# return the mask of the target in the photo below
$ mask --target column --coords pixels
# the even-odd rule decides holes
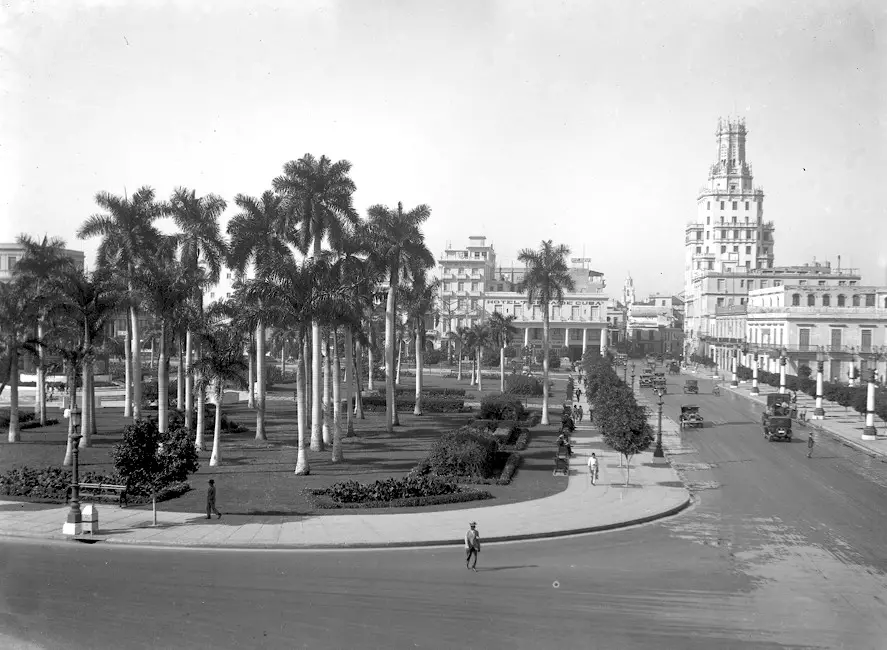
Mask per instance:
[[[600,348],[600,352],[601,356],[606,355],[607,345],[608,331],[606,328],[602,328],[601,331]]]
[[[585,355],[587,348],[587,328],[583,327],[582,334],[582,352],[583,356]]]
[[[759,358],[757,352],[754,355],[754,362],[752,368],[752,383],[751,394],[755,395],[759,394],[758,380],[759,362]]]
[[[731,387],[738,387],[738,377],[737,373],[738,357],[739,351],[735,349],[731,359],[732,365]]]
[[[570,357],[569,352],[570,345],[569,336],[569,327],[565,327],[564,330],[564,343],[565,347],[567,350],[567,354],[566,356]]]
[[[824,419],[824,410],[822,405],[823,397],[823,383],[824,361],[820,360],[817,363],[816,389],[815,400],[815,407],[812,418],[815,419],[820,420]]]
[[[862,439],[871,441],[877,439],[874,423],[875,395],[875,370],[870,370],[867,390],[866,412],[865,421],[865,426],[862,433]]]
[[[527,347],[529,346],[529,336],[530,328],[528,325],[526,328],[525,326],[524,341],[524,346]]]
[[[780,357],[779,363],[780,385],[779,392],[783,394],[787,393],[786,388],[786,366],[787,360],[784,353]]]

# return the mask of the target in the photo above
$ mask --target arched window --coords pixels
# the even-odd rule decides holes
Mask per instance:
[[[800,301],[801,297],[800,294],[793,294],[792,297],[792,306],[800,306]]]
[[[837,298],[837,306],[840,307],[844,307],[846,304],[846,298],[843,294],[839,294]]]
[[[815,294],[808,294],[807,299],[807,306],[815,306],[816,302],[815,298]]]
[[[854,294],[852,298],[852,306],[856,307],[860,306],[860,297],[858,294]]]
[[[823,294],[822,299],[822,307],[826,307],[830,306],[830,294]]]

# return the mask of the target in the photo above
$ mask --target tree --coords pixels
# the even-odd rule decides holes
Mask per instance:
[[[509,342],[512,335],[516,334],[518,330],[512,323],[515,319],[515,315],[504,315],[497,311],[494,311],[489,320],[489,325],[493,339],[500,349],[500,392],[505,392],[505,349]]]
[[[486,323],[481,322],[473,325],[471,329],[476,361],[477,371],[477,384],[478,392],[483,392],[482,379],[482,372],[483,352],[485,348],[490,346],[494,343],[494,338],[491,329]]]
[[[10,282],[0,282],[0,333],[3,339],[5,356],[9,359],[8,379],[10,390],[10,416],[8,432],[8,441],[12,443],[20,441],[19,420],[19,395],[18,391],[19,379],[19,357],[24,349],[36,350],[35,343],[28,334],[32,320],[38,314],[33,310],[34,304],[29,299],[24,281],[15,274]]]
[[[408,212],[404,212],[402,203],[398,201],[397,210],[392,210],[380,204],[369,207],[369,234],[376,247],[371,257],[377,266],[386,268],[388,275],[388,293],[386,307],[385,363],[386,367],[386,424],[389,432],[393,432],[396,416],[394,377],[396,299],[397,289],[402,278],[410,278],[419,273],[434,266],[434,257],[425,245],[421,225],[430,217],[431,209],[423,204]]]
[[[470,328],[459,325],[455,331],[455,340],[458,348],[457,352],[458,356],[458,362],[457,381],[462,381],[462,369],[463,351],[465,347],[470,347],[469,343],[470,335]]]
[[[549,424],[549,400],[548,396],[549,376],[550,324],[550,303],[562,304],[565,290],[572,290],[576,287],[567,267],[566,259],[570,252],[569,246],[561,245],[554,246],[552,240],[542,241],[539,250],[524,249],[519,252],[518,260],[526,264],[527,268],[522,287],[526,292],[530,303],[538,302],[541,306],[543,314],[543,391],[542,424]]]
[[[65,254],[65,242],[60,238],[49,238],[45,235],[42,240],[36,240],[24,234],[16,238],[24,252],[22,258],[16,265],[15,272],[20,275],[32,300],[38,301],[36,337],[40,341],[44,336],[46,311],[56,300],[58,296],[48,295],[47,288],[54,286],[52,281],[69,268],[73,268],[73,261]],[[41,345],[37,347],[37,369],[35,413],[42,426],[46,424],[46,395],[44,349]]]
[[[288,244],[293,242],[281,196],[269,190],[259,200],[239,193],[233,201],[242,210],[228,223],[228,232],[231,237],[230,252],[230,262],[238,274],[243,275],[248,265],[253,264],[257,280],[267,278],[270,268],[280,261],[293,258]],[[256,340],[256,440],[266,440],[265,427],[265,328],[267,321],[264,315],[265,307],[262,292],[253,290],[252,295],[257,304]]]
[[[318,159],[307,153],[300,159],[284,164],[283,175],[272,180],[274,189],[286,197],[286,205],[291,225],[298,228],[299,248],[306,253],[310,250],[310,258],[320,257],[322,241],[326,237],[333,249],[337,249],[341,240],[359,220],[352,197],[356,187],[350,176],[351,163],[345,159],[334,163],[324,155]],[[312,410],[312,442],[321,437],[321,341],[320,322],[315,321],[311,323],[312,339]]]
[[[152,188],[145,186],[135,192],[131,198],[121,198],[106,192],[99,192],[95,198],[96,204],[107,212],[93,215],[83,223],[78,231],[78,237],[84,239],[96,236],[102,237],[97,256],[98,266],[108,266],[116,270],[128,284],[130,294],[131,348],[128,341],[127,349],[130,359],[126,366],[132,368],[132,390],[127,381],[125,415],[139,420],[141,413],[142,385],[141,362],[141,343],[139,329],[139,302],[134,290],[134,281],[137,268],[142,261],[149,258],[159,238],[159,233],[152,223],[162,215],[162,207],[155,202],[155,194]]]
[[[198,198],[195,191],[179,186],[173,192],[164,211],[170,216],[181,231],[178,237],[180,260],[184,277],[188,279],[192,287],[191,300],[198,316],[203,316],[203,288],[208,284],[216,284],[219,280],[223,263],[228,258],[228,249],[220,230],[219,219],[226,207],[226,202],[214,193]],[[199,356],[200,344],[194,341],[192,327],[187,327],[185,334],[185,369],[179,373],[185,377],[184,397],[185,427],[192,430],[191,414],[193,409],[193,374],[187,371],[192,362],[195,346]]]
[[[243,340],[240,333],[222,323],[207,323],[200,333],[205,353],[192,365],[192,371],[197,378],[198,390],[202,392],[212,388],[215,404],[215,415],[213,445],[209,466],[218,466],[221,460],[220,443],[224,388],[227,381],[239,387],[247,385],[244,376],[248,366],[243,358]]]
[[[429,281],[423,269],[415,275],[411,284],[403,293],[404,301],[404,306],[411,321],[415,332],[416,368],[415,400],[414,415],[422,415],[422,398],[424,355],[426,340],[426,332],[425,319],[433,309],[436,296],[439,290],[439,281],[435,280]]]

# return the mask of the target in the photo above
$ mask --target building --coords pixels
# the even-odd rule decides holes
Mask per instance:
[[[633,281],[629,274],[623,286],[623,297],[626,305],[625,338],[627,342],[626,351],[633,355],[662,354],[681,355],[683,350],[682,300],[669,294],[652,294],[645,300],[637,301]]]
[[[10,281],[14,268],[24,255],[24,247],[17,243],[0,243],[0,281]],[[83,251],[65,249],[65,253],[75,264],[82,271],[85,267],[85,255]]]
[[[471,236],[467,248],[459,249],[448,246],[438,261],[440,272],[440,318],[438,328],[441,341],[459,327],[469,327],[485,320],[494,312],[515,316],[512,324],[520,330],[515,342],[531,349],[539,349],[542,345],[543,313],[540,305],[529,303],[521,287],[526,271],[526,267],[497,267],[495,250],[486,244],[486,237]],[[590,347],[599,350],[609,346],[608,299],[604,292],[606,284],[603,274],[586,267],[585,260],[575,262],[570,272],[575,284],[574,290],[565,294],[563,305],[550,305],[550,341],[552,349],[576,361]]]

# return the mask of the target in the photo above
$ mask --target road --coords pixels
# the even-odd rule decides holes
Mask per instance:
[[[675,417],[681,402],[692,400],[715,425],[683,433],[672,459],[699,498],[694,508],[669,520],[625,530],[553,541],[487,545],[481,554],[478,574],[465,570],[459,548],[347,552],[245,552],[156,550],[93,545],[0,543],[0,647],[45,648],[647,648],[702,649],[835,648],[884,650],[887,646],[887,464],[821,437],[810,461],[803,442],[767,443],[758,428],[758,407],[725,391],[721,398],[705,394],[711,387],[702,380],[702,395],[685,398],[672,377],[665,413]]]

